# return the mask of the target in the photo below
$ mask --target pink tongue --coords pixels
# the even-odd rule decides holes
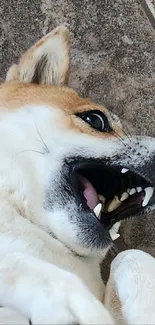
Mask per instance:
[[[93,210],[98,203],[99,202],[97,193],[92,184],[85,178],[80,176],[80,180],[82,184],[84,189],[83,194],[87,201],[87,206],[88,204],[89,208]]]

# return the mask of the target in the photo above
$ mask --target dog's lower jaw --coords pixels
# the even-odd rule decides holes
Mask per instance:
[[[72,255],[83,258],[93,258],[97,259],[99,264],[104,258],[109,250],[113,245],[113,239],[111,234],[111,230],[116,236],[118,232],[121,222],[117,222],[110,230],[110,231],[106,230],[105,234],[108,233],[109,237],[104,236],[104,231],[103,234],[96,230],[96,236],[99,236],[98,245],[93,245],[93,241],[91,244],[91,232],[89,231],[90,240],[88,244],[87,239],[84,232],[82,239],[82,228],[81,230],[75,222],[75,224],[71,222],[70,217],[64,207],[64,211],[57,211],[53,212],[46,210],[45,216],[42,220],[44,224],[43,227],[45,231],[49,233],[52,237],[56,239],[69,250]],[[61,219],[63,223],[63,232],[61,232],[61,228],[58,221],[60,221]],[[100,226],[103,227],[98,220]],[[92,232],[92,240],[94,234]],[[96,220],[93,221],[96,223]]]
[[[77,244],[72,244],[67,246],[67,244],[63,242],[52,233],[51,233],[49,229],[49,232],[50,237],[54,238],[55,243],[54,247],[54,254],[59,255],[59,247],[61,247],[61,253],[59,257],[58,266],[72,273],[77,275],[87,286],[94,296],[102,302],[103,300],[105,290],[105,286],[101,277],[100,265],[104,258],[110,248],[110,246],[104,249],[99,250],[99,249],[93,250]],[[47,233],[47,227],[45,230]],[[58,246],[58,252],[56,251]]]
[[[57,197],[52,195],[50,203],[45,210],[45,214],[43,220],[44,224],[44,228],[48,230],[49,233],[53,233],[56,238],[68,248],[69,248],[71,252],[77,255],[85,257],[90,256],[100,256],[104,257],[108,249],[112,243],[108,230],[104,229],[99,220],[92,214],[90,212],[83,209],[79,209],[75,201],[74,196],[63,200],[59,195],[60,191],[55,192],[58,193]]]
[[[108,252],[112,246],[112,244],[109,244],[109,246],[105,248],[100,249],[98,248],[94,249],[96,248],[90,249],[92,248],[87,248],[83,246],[77,245],[72,244],[70,248],[69,246],[67,247],[71,252],[71,253],[80,258],[95,258],[100,263],[105,257]]]
[[[70,251],[71,255],[75,256],[75,257],[84,259],[91,258],[95,258],[97,261],[97,263],[101,263],[101,262],[105,257],[108,252],[112,246],[112,243],[107,246],[107,247],[99,249],[101,248],[98,248],[86,247],[83,245],[78,244],[80,243],[69,243],[63,242],[61,238],[58,238],[56,234],[52,231],[49,228],[48,231],[46,226],[44,230],[53,238],[57,240],[69,251]]]

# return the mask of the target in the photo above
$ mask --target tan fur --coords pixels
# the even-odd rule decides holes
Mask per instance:
[[[104,302],[107,308],[111,311],[114,318],[117,322],[117,324],[122,325],[126,325],[126,323],[123,318],[122,315],[122,304],[117,293],[116,286],[115,287],[115,282],[110,278],[107,284],[106,289]]]
[[[61,85],[65,84],[68,80],[69,66],[69,32],[67,28],[62,26],[57,28],[45,36],[40,40],[25,53],[22,57],[18,65],[14,65],[10,69],[7,74],[6,80],[9,81],[13,80],[17,80],[30,83],[31,82],[36,82],[39,84],[52,84],[52,83]],[[58,54],[61,56],[61,63],[57,58],[57,51],[62,51]],[[37,65],[38,65],[37,74],[35,74]],[[54,68],[56,64],[56,69]]]
[[[5,108],[10,110],[19,109],[25,105],[41,105],[46,104],[53,109],[53,107],[61,109],[65,114],[66,118],[67,119],[63,120],[62,127],[76,129],[76,131],[81,132],[87,133],[99,137],[115,137],[115,132],[120,135],[124,135],[123,129],[117,123],[113,123],[114,132],[108,133],[102,133],[98,132],[93,129],[88,125],[75,117],[75,113],[97,109],[103,112],[109,117],[109,111],[104,107],[92,102],[90,99],[85,99],[80,97],[73,89],[66,87],[59,87],[52,85],[47,85],[25,84],[14,81],[12,82],[7,82],[0,86],[0,108],[4,110]]]
[[[98,109],[104,112],[109,118],[109,112],[104,106],[100,106],[88,99],[81,98],[74,90],[68,87],[62,87],[68,82],[69,64],[69,33],[68,29],[62,26],[57,28],[42,38],[23,55],[18,65],[13,65],[9,70],[6,78],[7,82],[0,87],[0,108],[15,109],[20,108],[24,105],[37,105],[46,104],[53,109],[53,105],[58,108],[64,111],[67,116],[63,126],[75,129],[79,132],[86,132],[91,135],[95,135],[98,137],[107,137],[116,136],[115,131],[118,135],[123,135],[124,133],[121,127],[115,121],[111,124],[115,132],[105,133],[99,133],[75,117],[76,113],[89,110]],[[44,58],[45,54],[47,57],[47,61],[41,64]],[[38,80],[33,76],[36,75]],[[55,57],[59,55],[58,59]]]

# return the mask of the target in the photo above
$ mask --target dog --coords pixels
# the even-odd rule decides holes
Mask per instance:
[[[0,87],[0,211],[0,304],[18,311],[25,315],[32,324],[113,324],[120,319],[124,323],[132,313],[130,309],[124,312],[126,304],[122,291],[127,289],[125,279],[127,260],[130,256],[137,263],[140,251],[130,251],[121,253],[112,264],[111,274],[106,290],[100,275],[100,264],[115,239],[119,236],[117,232],[120,221],[132,215],[155,210],[155,139],[148,137],[131,137],[126,135],[120,120],[105,107],[97,104],[86,98],[82,98],[72,89],[68,87],[70,52],[68,29],[61,25],[45,36],[23,55],[18,64],[14,64],[9,70],[5,81]]]

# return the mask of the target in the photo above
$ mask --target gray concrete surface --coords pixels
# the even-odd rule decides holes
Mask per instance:
[[[1,48],[0,57],[0,82],[4,80],[6,71],[11,64],[37,39],[54,27],[62,23],[69,23],[71,32],[72,57],[70,85],[76,89],[84,96],[89,96],[99,103],[104,103],[113,111],[126,121],[127,126],[130,123],[134,126],[138,134],[142,134],[155,135],[155,58],[155,36],[153,26],[150,22],[141,4],[141,1],[134,0],[34,0],[1,0],[0,11],[0,44]],[[118,242],[118,250],[129,247],[141,247],[155,255],[155,218],[147,216],[146,218],[140,218],[133,221],[126,222],[122,229],[122,237]]]

